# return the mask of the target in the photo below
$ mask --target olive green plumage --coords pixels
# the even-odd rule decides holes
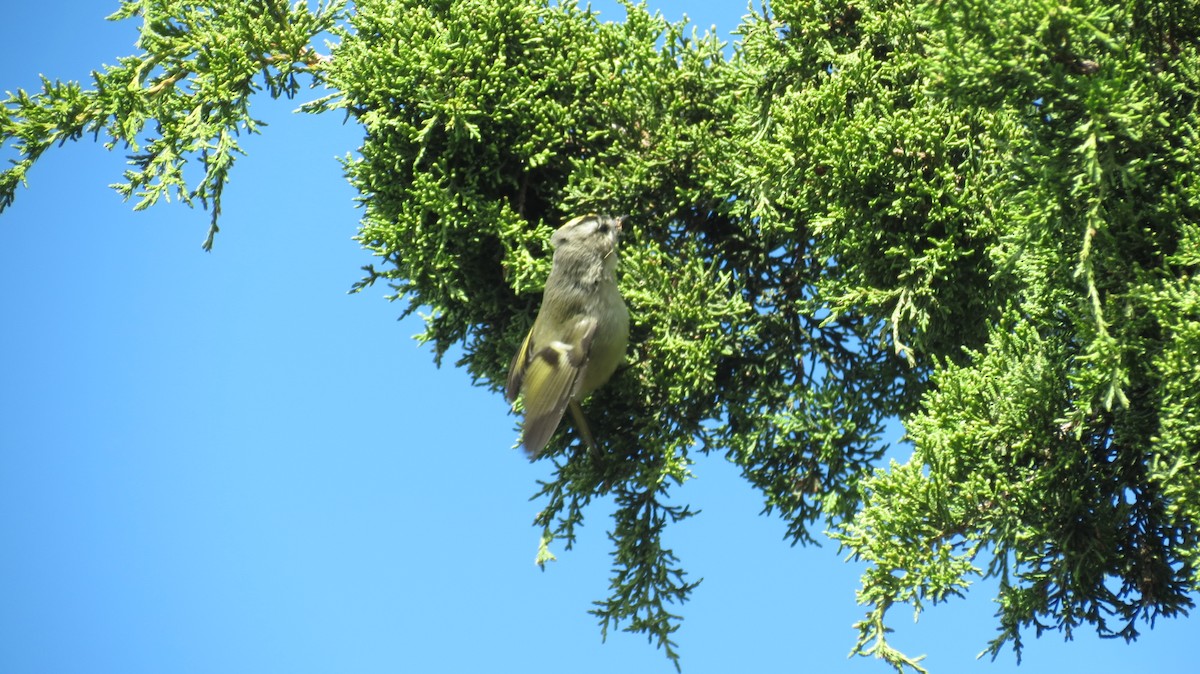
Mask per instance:
[[[506,398],[510,403],[523,392],[525,416],[521,441],[531,458],[536,458],[558,426],[566,408],[570,406],[580,435],[593,450],[596,444],[577,403],[608,380],[623,360],[628,340],[629,314],[616,283],[617,246],[624,219],[607,216],[587,215],[572,219],[556,230],[551,239],[554,252],[552,271],[546,284],[542,305],[534,324],[512,361],[506,387]]]

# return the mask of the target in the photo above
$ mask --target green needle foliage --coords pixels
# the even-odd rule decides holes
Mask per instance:
[[[94,88],[45,80],[42,92],[9,94],[0,121],[3,143],[20,157],[0,180],[0,206],[8,207],[32,164],[49,146],[89,134],[130,151],[130,169],[115,189],[142,208],[170,196],[211,208],[210,248],[239,134],[259,128],[248,109],[253,94],[294,97],[305,83],[328,88],[304,109],[357,121],[366,138],[344,167],[365,208],[358,240],[379,258],[355,289],[386,282],[410,312],[421,310],[437,358],[458,344],[463,366],[482,384],[500,390],[510,358],[531,323],[550,264],[549,232],[585,211],[633,214],[622,252],[621,285],[633,319],[629,365],[584,406],[605,452],[588,452],[567,423],[547,449],[554,474],[539,486],[540,564],[571,545],[590,502],[613,498],[611,594],[592,609],[601,625],[644,633],[676,663],[677,610],[697,586],[662,539],[666,526],[695,514],[668,493],[690,479],[698,456],[716,452],[738,465],[797,544],[813,542],[823,528],[868,566],[859,595],[867,610],[854,651],[922,672],[919,661],[888,644],[888,611],[899,602],[917,608],[961,595],[978,576],[999,577],[997,652],[1028,634],[1085,626],[1130,640],[1144,623],[1187,612],[1200,579],[1200,181],[1200,5],[1187,0],[777,1],[746,16],[734,48],[629,3],[625,22],[605,23],[575,3],[544,0],[366,0],[322,3],[126,0],[112,19],[142,18],[141,52],[94,76]],[[899,415],[915,448],[910,461],[880,468],[882,425]]]

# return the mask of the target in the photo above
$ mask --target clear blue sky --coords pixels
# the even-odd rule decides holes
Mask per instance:
[[[395,322],[402,307],[383,301],[384,288],[346,295],[369,256],[351,240],[359,214],[335,158],[355,149],[362,132],[337,118],[291,115],[296,103],[261,100],[254,113],[271,125],[249,139],[225,196],[223,228],[210,255],[200,251],[208,214],[173,204],[134,214],[107,185],[119,179],[125,158],[88,140],[48,152],[0,224],[0,578],[0,674],[278,672],[672,672],[669,662],[641,637],[615,632],[604,645],[588,608],[607,591],[607,505],[594,506],[577,547],[541,573],[534,564],[538,532],[530,524],[539,504],[527,500],[550,469],[512,449],[516,423],[501,395],[472,386],[464,371],[432,365],[432,353],[415,344],[416,321]],[[847,657],[861,610],[853,599],[860,567],[844,562],[834,547],[789,548],[780,521],[759,515],[761,498],[716,455],[695,467],[699,477],[674,493],[704,512],[667,535],[693,577],[703,577],[678,636],[685,674],[768,671],[885,672],[881,662]],[[894,641],[938,672],[1183,672],[1195,666],[1190,644],[1200,633],[1196,619],[1163,621],[1132,647],[1082,631],[1068,644],[1055,634],[1029,642],[1019,671],[1012,656],[974,660],[994,633],[990,585],[964,600],[933,608],[914,626],[900,607]],[[37,88],[39,75],[86,80],[91,69],[132,52],[136,25],[103,22],[117,2],[47,0],[7,4],[0,43],[0,89]],[[686,10],[698,24],[728,35],[744,12],[740,2],[659,2],[651,3],[675,20]],[[606,18],[624,16],[603,3]]]

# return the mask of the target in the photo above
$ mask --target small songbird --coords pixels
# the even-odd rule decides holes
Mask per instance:
[[[544,291],[542,306],[530,331],[512,361],[506,387],[506,399],[511,403],[523,392],[525,416],[522,432],[522,441],[528,456],[536,458],[557,428],[566,409],[569,405],[580,434],[588,446],[595,450],[595,443],[578,402],[606,382],[624,359],[628,339],[629,314],[616,283],[617,245],[625,217],[586,215],[570,220],[554,232],[550,242],[554,249],[552,269]]]

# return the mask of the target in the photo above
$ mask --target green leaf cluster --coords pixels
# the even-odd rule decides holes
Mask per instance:
[[[365,125],[368,138],[346,171],[363,195],[365,214],[360,241],[384,260],[381,271],[371,266],[361,288],[384,278],[413,311],[429,307],[424,336],[441,356],[454,343],[465,347],[460,364],[484,383],[502,382],[510,356],[531,322],[549,265],[548,238],[553,228],[576,213],[633,213],[622,255],[622,289],[634,315],[629,366],[592,399],[586,411],[605,447],[603,456],[588,455],[566,430],[551,445],[557,473],[542,488],[543,562],[554,539],[570,544],[591,500],[614,496],[612,595],[594,610],[602,624],[646,633],[675,660],[672,636],[678,621],[670,606],[687,600],[693,587],[661,540],[664,525],[692,514],[666,500],[668,487],[687,481],[695,452],[724,451],[766,495],[765,508],[783,514],[794,541],[812,541],[811,523],[854,512],[858,480],[884,449],[876,442],[908,370],[878,339],[884,322],[859,315],[829,316],[815,292],[815,281],[828,271],[828,262],[811,254],[815,232],[791,215],[766,217],[745,184],[747,163],[760,149],[738,135],[738,116],[750,116],[744,74],[730,62],[715,37],[692,34],[630,3],[624,23],[604,23],[572,3],[469,0],[454,2],[360,2],[331,58],[327,80],[342,96],[324,105],[347,110]]]
[[[862,511],[839,527],[837,539],[871,564],[859,597],[873,608],[860,627],[859,652],[878,654],[898,668],[920,667],[887,646],[883,616],[895,602],[937,601],[960,592],[975,574],[999,577],[999,634],[987,650],[994,655],[1007,643],[1020,653],[1022,632],[1095,627],[1101,635],[1134,639],[1139,624],[1187,612],[1200,575],[1196,567],[1198,510],[1194,507],[1197,399],[1195,246],[1197,155],[1198,9],[1193,3],[949,3],[875,4],[855,19],[857,47],[839,54],[848,92],[873,87],[870,118],[841,128],[887,129],[872,170],[854,172],[857,181],[874,180],[865,202],[875,223],[833,216],[826,232],[844,241],[833,254],[848,268],[835,301],[890,316],[895,343],[932,367],[927,388],[905,425],[916,451],[908,463],[870,478]],[[854,78],[854,69],[867,61],[877,76]]]
[[[28,171],[47,148],[91,134],[110,150],[118,146],[128,151],[129,168],[113,187],[126,199],[136,198],[136,211],[174,197],[190,205],[198,201],[212,212],[204,249],[210,250],[218,227],[222,192],[236,159],[242,152],[237,138],[243,133],[258,133],[259,122],[249,115],[250,97],[264,89],[273,97],[294,97],[302,87],[297,76],[315,71],[323,61],[310,45],[312,37],[330,29],[344,10],[345,0],[329,0],[312,11],[303,2],[289,8],[286,0],[255,0],[230,8],[221,3],[196,3],[179,0],[125,0],[109,20],[142,19],[137,55],[118,58],[117,64],[93,73],[94,90],[44,78],[42,90],[34,95],[19,89],[0,107],[0,139],[20,156],[0,177],[0,212],[12,204],[18,186],[25,184]],[[188,162],[199,162],[199,175],[187,175]]]

